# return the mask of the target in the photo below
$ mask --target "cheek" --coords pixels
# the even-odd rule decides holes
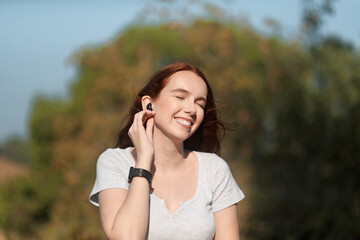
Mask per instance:
[[[169,121],[171,121],[173,115],[177,112],[176,109],[178,109],[176,103],[175,103],[172,101],[161,101],[155,105],[156,107],[156,109],[154,109],[156,113],[155,116],[155,122],[160,123],[162,122],[163,123],[169,124]]]
[[[166,113],[170,114],[179,107],[177,102],[170,99],[169,99],[165,101],[161,101],[161,103],[157,104],[156,112]]]
[[[198,110],[197,118],[199,123],[199,125],[203,122],[204,118],[204,112],[201,108],[200,110]]]
[[[202,111],[200,112],[198,118],[199,116],[199,124],[201,124],[204,120],[204,111],[200,110]]]

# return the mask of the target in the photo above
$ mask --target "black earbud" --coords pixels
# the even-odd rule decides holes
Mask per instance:
[[[152,106],[152,104],[150,102],[146,107],[147,110],[153,111]]]

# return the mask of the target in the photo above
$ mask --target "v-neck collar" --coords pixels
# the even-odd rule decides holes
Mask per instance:
[[[165,209],[172,219],[173,219],[180,214],[184,207],[185,206],[189,204],[196,199],[198,195],[200,190],[201,178],[201,162],[200,155],[197,151],[193,151],[195,155],[198,165],[198,172],[196,188],[194,195],[189,199],[184,202],[180,200],[180,206],[172,213],[171,213],[166,204],[165,200],[157,196],[153,193],[151,189],[150,190],[150,196],[155,200],[161,202]],[[131,152],[131,147],[127,147],[127,152],[129,156],[132,160],[134,165],[135,165],[135,160]]]

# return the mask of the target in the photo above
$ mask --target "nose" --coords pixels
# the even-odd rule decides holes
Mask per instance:
[[[197,110],[194,102],[190,101],[186,101],[186,103],[184,107],[184,110],[185,112],[191,114],[189,115],[194,115],[196,114],[196,110]]]

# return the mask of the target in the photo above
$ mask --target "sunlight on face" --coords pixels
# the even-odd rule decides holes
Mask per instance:
[[[156,127],[168,136],[172,136],[179,140],[184,141],[196,131],[200,125],[204,117],[204,109],[206,104],[207,94],[207,86],[203,79],[193,72],[191,71],[180,71],[172,75],[164,88],[154,102],[154,107],[156,112],[155,119]]]

